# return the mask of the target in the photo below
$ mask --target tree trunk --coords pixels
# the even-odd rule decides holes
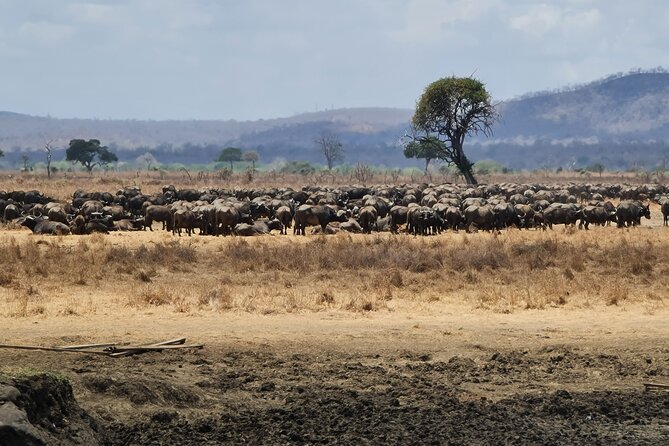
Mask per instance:
[[[465,179],[467,184],[470,185],[477,185],[478,183],[474,176],[472,171],[471,166],[470,166],[466,168],[461,168],[459,165],[458,167]]]
[[[453,161],[456,166],[465,179],[466,183],[469,185],[477,185],[478,183],[474,176],[473,171],[473,163],[471,163],[465,155],[460,144],[456,147],[455,143],[453,148],[455,152],[456,156]]]
[[[426,158],[425,161],[425,172],[427,175],[428,171],[429,165],[431,161],[431,158]]]

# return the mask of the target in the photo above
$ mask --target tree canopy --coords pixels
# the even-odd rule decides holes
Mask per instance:
[[[219,162],[229,162],[231,172],[233,169],[233,163],[236,162],[241,161],[242,157],[242,150],[238,148],[234,147],[225,147],[221,152],[217,160]]]
[[[248,162],[252,163],[252,169],[256,170],[255,169],[255,165],[259,160],[259,156],[257,152],[252,150],[250,151],[245,151],[242,155],[242,160]]]
[[[415,142],[427,144],[436,139],[443,143],[443,147],[439,152],[438,158],[455,165],[464,177],[468,184],[478,184],[473,174],[473,165],[466,156],[463,150],[465,136],[482,133],[488,136],[492,134],[492,126],[498,117],[490,96],[482,82],[470,77],[447,77],[438,80],[428,85],[418,101],[412,121],[412,134],[405,145],[405,152],[408,145]]]
[[[78,162],[84,166],[90,174],[93,168],[98,165],[103,166],[118,161],[118,157],[105,146],[101,146],[99,140],[93,139],[86,141],[82,139],[74,139],[70,141],[68,149],[66,151],[66,160],[71,161]]]
[[[435,159],[439,159],[444,157],[444,153],[445,147],[444,143],[437,138],[432,136],[426,138],[423,140],[415,140],[411,141],[404,146],[404,156],[407,158],[425,159],[425,171],[427,172],[431,161]]]

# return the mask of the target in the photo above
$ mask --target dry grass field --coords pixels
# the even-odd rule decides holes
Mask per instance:
[[[519,230],[472,234],[452,232],[433,237],[381,234],[338,234],[333,236],[201,237],[176,237],[162,231],[83,236],[35,237],[27,230],[4,230],[0,236],[0,295],[6,304],[0,314],[6,318],[82,316],[87,319],[113,314],[172,313],[199,315],[234,313],[270,315],[275,314],[341,312],[360,314],[382,312],[410,312],[437,314],[452,307],[506,314],[534,310],[576,310],[610,306],[639,308],[650,315],[664,310],[669,290],[669,250],[664,227],[641,227],[636,229],[596,228],[586,231],[559,228],[551,231]]]
[[[446,233],[436,236],[335,234],[331,236],[175,237],[163,231],[58,237],[35,236],[25,229],[5,227],[0,232],[0,344],[57,345],[96,342],[149,342],[182,336],[206,346],[199,352],[166,352],[115,359],[57,353],[0,350],[0,373],[12,375],[43,369],[67,377],[81,406],[100,423],[102,444],[449,444],[667,444],[669,411],[665,395],[642,393],[644,381],[669,382],[669,228],[663,228],[658,206],[652,206],[653,218],[637,228],[596,227],[588,231],[561,228],[545,231],[511,229],[500,233]],[[64,182],[23,184],[15,188],[36,188],[54,196],[66,198],[78,185]],[[87,189],[112,190],[129,182],[95,180]],[[141,187],[159,189],[162,182]]]

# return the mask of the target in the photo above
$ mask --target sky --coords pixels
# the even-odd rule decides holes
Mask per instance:
[[[104,1],[42,0],[0,0],[0,110],[62,118],[135,119],[223,119],[252,120],[291,116],[299,113],[350,107],[413,107],[426,85],[444,76],[474,76],[484,82],[496,102],[531,92],[584,83],[633,68],[652,68],[669,63],[669,8],[665,0],[558,0],[547,2],[524,0],[128,0]]]

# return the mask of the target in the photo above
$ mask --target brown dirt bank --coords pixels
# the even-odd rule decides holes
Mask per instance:
[[[207,343],[202,351],[152,353],[123,359],[69,354],[0,350],[0,360],[6,373],[26,368],[55,371],[69,378],[80,405],[97,421],[104,444],[273,444],[665,444],[669,439],[669,395],[643,392],[643,381],[669,382],[669,353],[665,313],[649,315],[630,305],[626,309],[526,311],[514,314],[492,314],[482,311],[457,314],[379,314],[356,316],[346,313],[291,315],[225,315],[217,317],[131,317],[109,333],[96,330],[96,322],[72,318],[58,318],[12,327],[22,343],[57,344],[114,340],[148,341],[184,333],[191,341]]]

